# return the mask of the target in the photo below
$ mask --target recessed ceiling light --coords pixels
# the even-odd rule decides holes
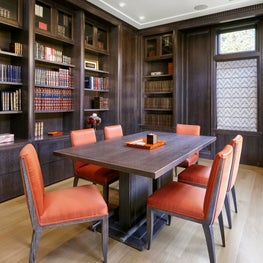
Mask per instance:
[[[126,3],[125,2],[121,2],[120,1],[119,6],[122,7],[126,6]]]
[[[201,5],[197,5],[193,8],[198,11],[203,10],[207,8],[208,8],[208,6],[204,4],[199,4]]]
[[[140,21],[141,20],[144,20],[145,18],[145,16],[139,16]]]

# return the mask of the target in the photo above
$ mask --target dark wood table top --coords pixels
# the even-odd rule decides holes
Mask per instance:
[[[166,141],[165,145],[152,150],[144,149],[139,149],[127,146],[125,142],[136,139],[145,138],[149,132],[148,131],[120,137],[116,139],[101,141],[84,146],[65,148],[54,152],[55,155],[98,165],[127,173],[140,175],[155,179],[172,169],[194,153],[204,148],[215,141],[217,137],[211,136],[202,136],[180,135],[175,133],[159,132],[154,132],[158,135],[158,140],[164,140]]]

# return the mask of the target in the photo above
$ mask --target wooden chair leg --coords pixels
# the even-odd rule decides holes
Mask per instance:
[[[167,225],[170,226],[171,224],[171,215],[168,215],[167,218]]]
[[[40,227],[39,229],[35,230],[33,230],[32,236],[31,247],[30,252],[29,263],[35,263],[36,258],[36,254],[38,249],[40,238],[41,238],[42,230]]]
[[[108,221],[108,217],[104,217],[102,221],[102,247],[104,263],[107,263],[108,244],[108,234],[109,230]]]
[[[74,176],[73,185],[73,187],[76,187],[78,185],[79,177],[78,176]]]
[[[108,204],[109,189],[109,185],[103,185],[103,197],[106,203]]]
[[[235,209],[235,213],[237,213],[238,212],[237,207],[237,202],[236,197],[235,186],[233,186],[231,190],[234,204]]]
[[[150,207],[147,207],[147,249],[149,250],[151,246],[152,239],[153,233],[153,227],[154,213]]]
[[[208,250],[210,261],[210,263],[215,263],[216,261],[215,253],[214,238],[213,229],[212,225],[202,224],[206,240]]]
[[[220,230],[222,241],[222,246],[225,247],[225,241],[224,226],[223,219],[222,210],[218,217]]]
[[[226,195],[224,202],[225,206],[226,212],[228,223],[230,230],[232,227],[232,221],[231,216],[230,201],[229,192],[227,192]]]

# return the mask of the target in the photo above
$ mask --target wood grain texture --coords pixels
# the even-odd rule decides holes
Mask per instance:
[[[101,141],[91,145],[63,149],[54,151],[55,155],[95,164],[126,173],[131,173],[144,176],[151,178],[156,179],[173,168],[194,153],[200,150],[215,141],[216,138],[212,136],[199,136],[181,135],[174,133],[156,132],[158,139],[167,141],[165,145],[156,149],[150,151],[148,150],[131,148],[124,145],[128,141],[145,138],[149,132],[142,132],[125,136],[121,138],[107,141]]]

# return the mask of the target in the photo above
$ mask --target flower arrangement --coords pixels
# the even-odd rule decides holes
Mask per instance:
[[[96,129],[96,128],[101,122],[101,118],[95,113],[94,113],[90,116],[89,117],[87,123],[92,127]]]

